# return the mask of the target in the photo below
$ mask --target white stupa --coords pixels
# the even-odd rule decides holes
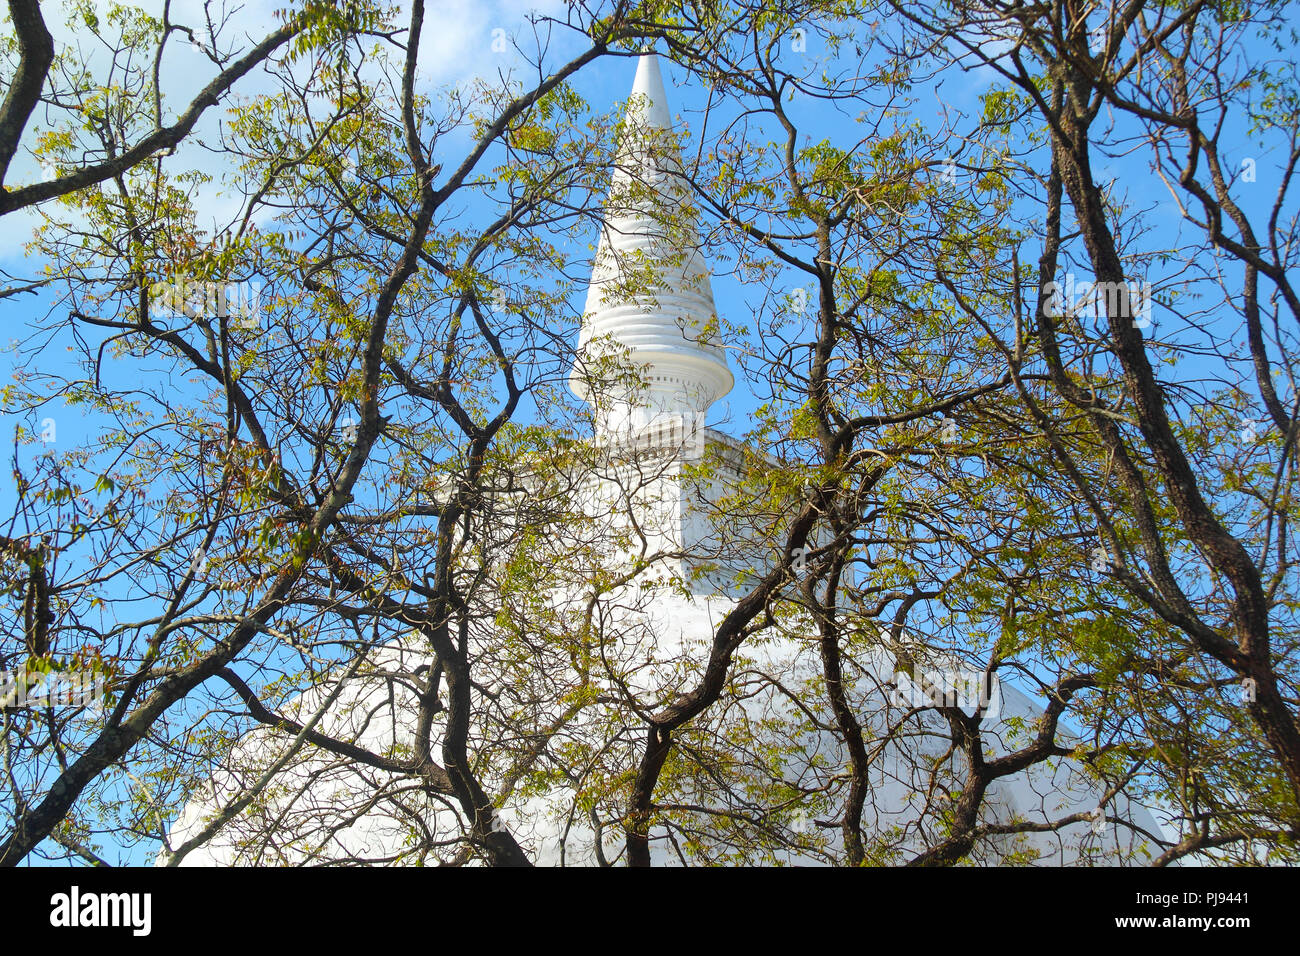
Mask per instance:
[[[717,318],[708,270],[700,256],[692,211],[657,58],[649,53],[639,61],[597,249],[580,338],[579,360],[571,380],[576,393],[596,405],[599,431],[607,435],[643,432],[651,424],[702,423],[710,405],[731,390],[734,381],[716,341]],[[587,380],[601,354],[625,357],[643,370],[645,388],[605,388],[594,394]]]
[[[649,54],[640,57],[595,260],[572,385],[596,410],[596,443],[608,453],[582,479],[579,501],[592,521],[556,549],[601,553],[612,568],[660,554],[633,582],[594,594],[576,563],[571,584],[540,594],[504,596],[501,612],[470,635],[479,667],[473,739],[482,784],[499,805],[498,819],[536,864],[617,863],[624,843],[618,813],[644,740],[643,718],[698,682],[717,625],[744,591],[743,569],[762,559],[763,544],[714,517],[711,505],[748,466],[742,446],[702,424],[709,408],[734,384],[715,334],[716,316],[708,269],[700,257],[659,63]],[[796,707],[789,696],[820,681],[821,663],[807,623],[795,616],[743,646],[727,698],[677,732],[674,761],[661,778],[651,843],[654,862],[828,863],[842,858],[839,828],[847,757],[823,694],[811,689]],[[244,737],[208,783],[196,789],[169,833],[171,850],[190,840],[252,784],[269,775],[273,783],[182,859],[184,865],[246,865],[469,862],[479,858],[455,800],[423,791],[415,782],[306,745],[286,757],[294,736],[260,727]],[[884,642],[855,658],[863,670],[845,685],[874,753],[863,823],[873,862],[901,862],[935,842],[942,826],[940,808],[961,773],[939,711],[921,706],[913,689],[900,695],[899,661]],[[1099,820],[981,841],[967,863],[1143,862],[1144,834],[1162,834],[1150,813],[1121,801],[1107,801],[1082,768],[1064,759],[997,780],[984,800],[984,822],[1052,824],[1072,814],[1093,813]],[[415,639],[376,650],[350,677],[313,687],[286,714],[332,738],[384,755],[410,751],[418,678],[431,664],[428,648]],[[983,701],[985,738],[993,756],[1021,747],[1031,739],[1038,713],[1027,697],[1004,685]],[[970,670],[978,661],[929,661],[931,680],[917,683],[923,696],[949,671]],[[722,461],[704,481],[692,469],[708,452]],[[517,628],[528,629],[533,655],[520,658]],[[637,376],[613,376],[610,362],[637,369]],[[742,855],[724,848],[738,843],[753,848]]]

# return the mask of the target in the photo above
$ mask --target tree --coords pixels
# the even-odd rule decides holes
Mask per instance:
[[[415,754],[381,763],[458,804],[479,844],[494,862],[524,862],[510,833],[496,830],[467,748],[471,674],[453,627],[462,606],[451,554],[457,528],[482,519],[475,506],[492,474],[490,449],[527,389],[546,389],[554,372],[543,288],[524,326],[501,328],[487,305],[491,288],[520,292],[500,279],[506,268],[539,271],[554,255],[530,230],[564,225],[564,203],[587,174],[553,132],[583,106],[564,81],[626,33],[620,6],[608,21],[594,22],[581,52],[531,85],[462,91],[443,110],[414,88],[425,7],[416,2],[403,29],[370,7],[310,5],[299,43],[273,70],[275,90],[234,108],[220,147],[240,162],[242,205],[230,224],[208,237],[196,224],[191,195],[200,174],[170,174],[161,160],[140,164],[162,141],[129,126],[158,83],[110,91],[121,98],[98,127],[108,159],[81,167],[25,201],[61,196],[73,219],[47,217],[37,241],[67,289],[36,334],[69,336],[82,357],[79,370],[6,388],[8,409],[37,409],[54,400],[86,405],[113,423],[66,459],[45,455],[25,474],[16,460],[17,502],[10,528],[39,528],[50,537],[50,567],[76,561],[76,570],[50,585],[53,658],[95,653],[111,674],[111,705],[102,720],[78,712],[58,725],[17,714],[6,762],[14,815],[0,858],[15,864],[48,838],[91,858],[89,807],[124,816],[132,833],[157,835],[166,801],[203,774],[205,761],[227,744],[222,727],[187,709],[217,681],[225,681],[255,719],[284,723],[251,693],[239,670],[250,667],[275,692],[267,670],[286,666],[281,645],[313,676],[337,659],[367,603],[374,641],[414,627],[435,648],[440,666],[422,675]],[[175,27],[114,7],[124,51],[159,50]],[[458,227],[450,204],[476,191],[487,217]],[[546,162],[523,169],[517,158],[547,136],[556,141]],[[428,724],[444,708],[448,727],[438,755],[429,750]],[[500,179],[484,180],[480,171],[492,148],[501,153]],[[135,368],[130,388],[118,385],[108,355]],[[297,25],[232,74],[231,80],[299,31]],[[77,147],[65,136],[47,144],[67,164]],[[76,188],[115,175],[116,195]],[[402,562],[431,569],[423,582],[404,578]],[[392,41],[398,55],[362,45],[367,36]],[[370,67],[390,69],[387,87],[365,74]],[[467,129],[474,133],[459,153],[447,141]],[[278,209],[275,226],[263,229],[256,217]],[[455,489],[430,505],[432,488]],[[58,757],[50,778],[42,754]],[[116,610],[140,606],[139,620]]]
[[[1046,495],[1031,423],[1016,405],[1005,350],[987,339],[969,298],[953,297],[936,273],[957,259],[974,285],[994,268],[1011,231],[991,225],[1013,209],[1010,176],[991,173],[966,193],[948,187],[954,163],[944,144],[959,136],[978,157],[1000,155],[987,130],[919,129],[885,108],[923,75],[905,50],[876,67],[848,60],[834,77],[786,49],[798,21],[741,10],[707,40],[692,35],[679,51],[703,79],[741,102],[739,121],[724,112],[711,167],[695,184],[735,246],[738,272],[767,283],[760,341],[776,345],[752,356],[756,377],[771,393],[760,430],[749,437],[782,462],[785,510],[793,498],[794,521],[777,524],[778,569],[752,597],[779,605],[793,601],[815,623],[822,670],[820,685],[805,688],[800,704],[823,713],[844,746],[847,773],[825,784],[849,862],[954,863],[1021,833],[1067,828],[1088,817],[1079,812],[991,821],[989,793],[1002,778],[1029,772],[1053,775],[1059,757],[1093,755],[1069,739],[1059,722],[1097,680],[1071,652],[1070,623],[1034,606],[1072,595],[1071,584],[1044,581],[1048,568],[1078,554],[1067,505]],[[1031,674],[1046,695],[1040,723],[1007,733],[956,706],[921,707],[891,713],[873,656],[923,684],[948,660],[990,682],[1000,672]],[[663,737],[722,696],[721,680],[701,683],[687,698],[653,718],[636,795],[647,813],[659,767],[670,747]],[[787,98],[808,91],[858,113],[861,130],[810,144]],[[925,801],[918,830],[882,828],[900,794],[877,783],[885,767]],[[713,661],[724,674],[757,609],[744,603],[716,631]],[[823,45],[871,49],[874,29],[852,24],[853,9],[838,9],[842,20],[823,30]],[[1120,825],[1135,829],[1119,795],[1127,781],[1101,787]],[[751,16],[760,30],[755,42],[727,43],[726,33]],[[1046,634],[1028,643],[1020,634],[1026,604]],[[790,289],[778,268],[794,268],[813,287]],[[777,504],[756,494],[740,513]]]
[[[80,98],[106,105],[87,163],[66,133],[40,141],[61,172],[51,193],[6,192],[45,203],[36,244],[58,296],[27,338],[32,365],[5,393],[6,409],[38,422],[61,402],[94,410],[92,434],[58,455],[15,451],[16,501],[2,551],[15,624],[0,637],[0,667],[99,668],[112,690],[108,711],[6,709],[4,776],[13,809],[0,860],[67,854],[100,862],[102,831],[122,828],[175,864],[202,847],[241,862],[421,863],[826,862],[929,865],[1034,861],[1052,835],[1081,860],[1290,860],[1296,823],[1289,519],[1295,402],[1284,326],[1261,315],[1260,275],[1288,302],[1286,238],[1264,243],[1285,219],[1295,117],[1286,71],[1260,67],[1210,7],[1124,6],[1097,47],[1082,9],[998,4],[935,8],[856,2],[615,4],[530,21],[538,53],[499,83],[432,93],[420,79],[421,2],[400,23],[368,5],[304,6],[260,60],[269,88],[234,106],[208,147],[226,160],[237,206],[209,233],[196,215],[204,174],[173,170],[152,141],[164,128],[157,71]],[[718,330],[762,402],[743,441],[667,430],[602,444],[600,422],[566,395],[589,260],[571,251],[589,240],[603,201],[629,204],[672,240],[702,225],[705,258],[742,281],[753,318],[721,316]],[[638,120],[597,111],[578,94],[585,70],[655,44],[709,94],[684,158],[662,142],[672,202],[640,166],[615,173]],[[1134,140],[1198,206],[1204,244],[1154,231],[1091,171],[1093,158]],[[1287,148],[1277,197],[1261,227],[1235,194],[1219,132],[1243,115]],[[83,68],[41,53],[30,7],[13,16],[21,62],[2,111],[29,119],[31,74],[80,76]],[[193,30],[113,7],[123,64]],[[973,62],[1003,76],[972,116],[918,106],[935,87],[966,81]],[[1249,370],[1275,431],[1220,456],[1214,439],[1248,411],[1236,368]],[[589,394],[625,394],[647,383],[617,351],[581,367]],[[659,534],[652,514],[689,503],[718,534],[690,543]],[[629,298],[656,287],[658,265],[634,253],[622,263]],[[1247,357],[1231,352],[1216,323],[1242,309]],[[1175,838],[1148,826],[1139,804],[1173,809]],[[1040,806],[1006,803],[1013,779],[1053,796]],[[535,827],[544,818],[562,835],[553,857]],[[1096,304],[1066,272],[1086,261]],[[703,576],[722,597],[687,600]],[[1002,698],[1026,702],[1000,721],[991,712]],[[1226,284],[1224,261],[1244,269],[1241,290]],[[1189,320],[1179,336],[1162,313],[1178,307]],[[1127,122],[1101,126],[1104,105]],[[1220,299],[1191,307],[1216,282]]]
[[[1140,716],[1142,756],[1159,782],[1153,791],[1179,809],[1181,837],[1158,861],[1216,849],[1250,862],[1261,843],[1268,859],[1290,859],[1296,830],[1297,737],[1289,491],[1295,451],[1291,335],[1278,322],[1290,306],[1288,188],[1295,159],[1294,63],[1279,5],[1129,4],[1094,10],[1064,2],[1050,7],[975,3],[933,20],[938,10],[893,8],[952,60],[978,61],[996,70],[1003,88],[995,95],[1004,128],[1026,123],[1047,141],[1040,187],[1037,274],[1004,267],[999,287],[1024,304],[1023,320],[1034,333],[1055,409],[1018,381],[1017,389],[1052,450],[1054,469],[1087,507],[1081,527],[1094,526],[1099,569],[1158,636],[1115,661],[1115,704]],[[1149,240],[1158,227],[1096,169],[1129,149],[1136,149],[1202,239]],[[1270,200],[1253,202],[1256,159],[1229,159],[1238,136],[1278,159],[1276,189]],[[1086,463],[1067,437],[1080,429],[1101,468]],[[1083,296],[1066,294],[1074,268],[1091,274]],[[1261,301],[1273,303],[1271,330],[1262,316]],[[1269,46],[1278,52],[1272,60],[1252,55]],[[978,38],[992,35],[1004,40],[996,49]],[[1068,201],[1075,229],[1064,225]],[[1152,298],[1161,306],[1153,328]],[[1262,297],[1260,277],[1274,292]]]

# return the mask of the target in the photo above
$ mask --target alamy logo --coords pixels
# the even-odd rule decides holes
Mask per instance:
[[[1100,319],[1113,316],[1133,318],[1133,328],[1146,329],[1152,325],[1152,288],[1150,282],[1077,282],[1073,273],[1066,273],[1063,284],[1051,280],[1042,288],[1047,300],[1045,307],[1046,314],[1052,317],[1069,316],[1090,316]]]
[[[99,708],[105,696],[105,674],[101,671],[80,669],[63,671],[51,670],[47,671],[37,670],[0,671],[0,709],[48,706],[90,707]]]
[[[130,927],[136,937],[151,935],[151,893],[81,892],[75,884],[68,893],[56,893],[51,898],[50,926],[58,928],[102,927]]]
[[[701,415],[688,413],[657,418],[649,423],[634,422],[630,417],[604,423],[599,432],[603,443],[616,447],[632,444],[644,444],[651,447],[678,450],[685,456],[698,458],[704,454],[706,441],[704,419]]]
[[[916,680],[904,672],[895,673],[891,702],[894,706],[920,708],[956,707],[974,712],[977,708],[985,718],[994,719],[1000,714],[1001,696],[999,680],[995,675],[987,675],[982,671],[949,671],[920,671]]]
[[[192,318],[229,318],[235,327],[251,331],[258,327],[261,304],[262,283],[231,283],[199,280],[179,276],[152,284],[149,291],[154,310],[158,315],[180,316]]]

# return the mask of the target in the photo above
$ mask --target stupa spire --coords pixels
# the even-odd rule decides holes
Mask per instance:
[[[577,362],[570,381],[575,392],[594,406],[601,436],[636,434],[655,424],[681,418],[698,427],[711,404],[731,390],[734,380],[716,340],[717,320],[709,273],[700,254],[695,212],[682,173],[683,165],[657,57],[648,52],[640,58],[624,120],[585,307]],[[634,387],[625,382],[593,384],[602,356],[621,355],[639,371],[643,387]]]

